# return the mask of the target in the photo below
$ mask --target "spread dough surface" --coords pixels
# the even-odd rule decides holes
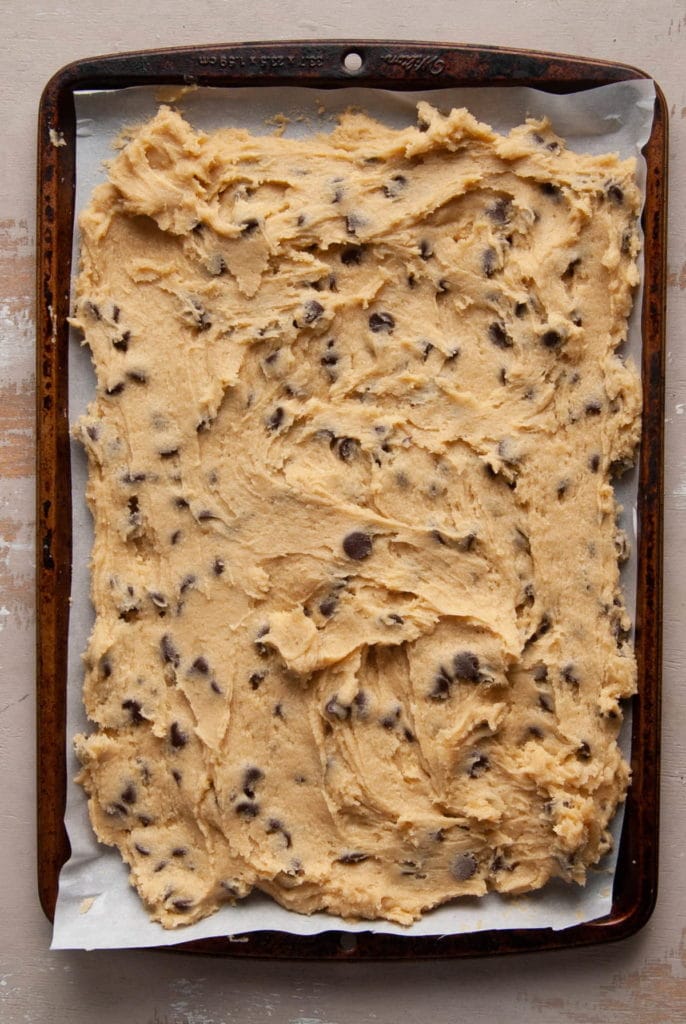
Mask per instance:
[[[203,135],[166,107],[128,139],[81,217],[82,259],[73,320],[93,353],[98,392],[76,429],[90,457],[88,498],[95,522],[91,591],[97,617],[86,654],[85,707],[97,730],[76,740],[93,827],[101,841],[118,846],[149,913],[167,927],[193,921],[259,888],[294,910],[409,923],[429,908],[463,895],[533,891],[555,876],[579,883],[610,845],[607,827],[626,788],[629,772],[617,745],[622,700],[635,690],[635,667],[618,570],[626,551],[611,477],[632,461],[639,438],[640,392],[637,371],[620,357],[637,269],[639,196],[632,161],[576,154],[543,122],[530,121],[502,137],[461,109],[443,114],[421,102],[417,125],[394,131],[357,112],[347,112],[332,133],[294,140],[230,129]]]

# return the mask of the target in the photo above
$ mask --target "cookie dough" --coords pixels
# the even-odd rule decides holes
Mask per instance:
[[[91,586],[96,619],[86,654],[85,706],[97,730],[76,740],[93,826],[100,841],[118,847],[149,913],[167,928],[194,921],[258,888],[292,910],[410,923],[428,909],[459,896],[534,891],[554,876],[579,883],[610,846],[608,828],[630,774],[617,745],[622,699],[634,692],[636,671],[617,563],[627,554],[611,479],[632,461],[639,438],[640,392],[637,371],[621,354],[636,275],[638,194],[633,161],[572,153],[547,122],[529,121],[502,137],[461,109],[444,114],[420,102],[417,125],[396,131],[349,111],[333,131],[300,140],[229,129],[204,135],[167,107],[129,137],[81,218],[82,252],[73,320],[93,353],[98,393],[76,428],[90,459],[88,498],[95,525]]]

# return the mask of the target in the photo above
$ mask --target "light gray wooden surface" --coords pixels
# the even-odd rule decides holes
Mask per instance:
[[[684,856],[686,695],[684,683],[686,575],[686,207],[686,7],[683,0],[636,0],[630,7],[620,0],[347,0],[255,0],[238,5],[234,0],[169,1],[155,6],[137,0],[62,2],[0,0],[0,303],[0,868],[0,1024],[89,1024],[96,1020],[105,1024],[352,1024],[356,1022],[451,1022],[529,1024],[644,1022],[675,1024],[686,1021],[686,861]],[[666,523],[665,636],[661,886],[657,910],[642,934],[612,947],[495,960],[391,965],[249,963],[140,952],[50,953],[50,929],[38,905],[35,886],[34,681],[34,431],[33,427],[34,341],[33,261],[36,115],[41,88],[54,71],[70,60],[106,52],[180,44],[264,39],[336,37],[439,40],[537,48],[618,60],[648,70],[666,91],[671,117]]]

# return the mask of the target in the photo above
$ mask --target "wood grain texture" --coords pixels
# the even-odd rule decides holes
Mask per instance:
[[[118,1024],[258,1024],[346,1024],[354,1022],[452,1021],[562,1024],[570,1021],[675,1024],[686,1019],[684,822],[686,818],[686,691],[682,679],[686,650],[686,354],[682,339],[686,310],[686,227],[676,213],[686,206],[686,84],[683,74],[686,16],[683,0],[637,0],[628,11],[622,0],[493,0],[488,4],[400,0],[300,0],[259,0],[242,6],[228,0],[201,0],[195,5],[167,0],[163,16],[131,0],[97,3],[92,0],[66,0],[52,9],[29,0],[3,19],[6,58],[1,68],[0,115],[4,133],[0,178],[0,702],[0,764],[3,806],[0,818],[0,1020],[5,1024],[60,1022]],[[659,905],[649,925],[637,937],[604,949],[464,963],[293,965],[219,961],[156,953],[49,953],[49,927],[40,910],[35,889],[33,724],[34,720],[33,473],[33,247],[35,132],[38,97],[47,79],[62,63],[99,53],[157,46],[270,38],[347,37],[445,40],[552,50],[623,61],[650,71],[666,92],[672,120],[671,128],[667,407],[665,630],[662,844]]]

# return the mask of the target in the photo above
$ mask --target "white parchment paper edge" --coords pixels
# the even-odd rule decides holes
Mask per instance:
[[[616,855],[623,817],[621,810],[614,822],[615,849],[590,876],[585,889],[553,883],[540,892],[512,899],[495,895],[459,901],[434,910],[407,929],[388,922],[350,922],[321,912],[307,917],[284,909],[259,893],[196,924],[172,932],[151,921],[128,881],[128,872],[117,851],[98,844],[89,825],[85,795],[79,786],[69,781],[65,820],[73,854],[61,871],[52,942],[52,949],[122,948],[170,945],[195,939],[271,930],[309,935],[333,929],[350,932],[369,931],[400,935],[452,935],[491,929],[546,928],[557,930],[602,917],[610,911]],[[196,128],[209,130],[231,123],[261,134],[275,130],[266,120],[278,114],[289,118],[288,136],[330,130],[337,113],[354,104],[397,128],[414,121],[416,101],[424,98],[442,108],[466,105],[478,118],[504,133],[530,116],[549,116],[555,129],[574,150],[597,153],[610,152],[637,157],[639,183],[645,192],[646,168],[641,152],[652,127],[655,92],[652,81],[636,79],[570,95],[556,95],[523,88],[456,89],[403,93],[355,88],[328,91],[306,88],[197,89],[186,94],[177,105]],[[83,675],[81,657],[94,618],[89,598],[89,560],[93,526],[83,497],[87,476],[86,458],[79,444],[72,444],[73,540],[72,597],[68,643],[67,767],[70,781],[78,769],[71,742],[75,733],[89,729],[80,698]],[[113,156],[112,143],[123,126],[139,123],[155,113],[161,93],[155,86],[77,94],[77,212],[87,204],[92,188],[106,177],[103,161]],[[94,379],[88,351],[72,336],[69,363],[70,423],[79,417],[93,394]],[[631,473],[616,489],[625,508],[624,525],[635,549],[637,474]],[[640,366],[642,289],[636,295],[625,354]],[[632,556],[623,574],[629,609],[635,606],[636,559]],[[630,719],[628,715],[621,738],[626,754],[630,749]],[[73,267],[77,266],[79,233],[75,228]]]

